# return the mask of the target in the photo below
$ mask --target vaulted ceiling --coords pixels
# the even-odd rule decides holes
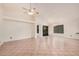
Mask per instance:
[[[64,3],[66,4],[62,3],[64,4],[49,3],[32,3],[32,7],[38,8],[37,9],[40,14],[37,19],[43,20],[49,22],[61,22],[59,21],[63,22],[61,21],[74,20],[72,21],[76,20],[79,21],[78,18],[79,20],[79,4],[68,4]],[[9,4],[5,3],[7,4],[3,4],[3,8],[5,11],[5,15],[10,16],[18,17],[26,19],[28,17],[24,14],[24,10],[21,8],[24,7],[29,8],[29,4],[24,3],[20,3],[12,4],[13,3]]]

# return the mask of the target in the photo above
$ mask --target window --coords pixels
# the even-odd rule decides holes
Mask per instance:
[[[54,27],[54,33],[64,33],[64,25],[57,25],[55,26]]]
[[[39,25],[37,25],[37,33],[39,33]]]

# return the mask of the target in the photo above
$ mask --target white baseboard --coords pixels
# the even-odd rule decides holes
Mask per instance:
[[[13,41],[25,39],[33,38],[35,37],[21,37],[23,38],[19,38],[10,40],[6,40],[3,42],[8,42]]]
[[[3,45],[4,42],[8,42],[13,41],[25,39],[34,38],[36,37],[23,37],[25,38],[16,39],[12,40],[0,41],[0,46]]]

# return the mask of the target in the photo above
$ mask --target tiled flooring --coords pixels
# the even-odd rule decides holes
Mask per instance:
[[[79,56],[79,40],[77,39],[70,39],[62,37],[42,37],[44,38],[30,39],[16,40],[17,41],[5,42],[0,48],[0,55],[5,56]]]

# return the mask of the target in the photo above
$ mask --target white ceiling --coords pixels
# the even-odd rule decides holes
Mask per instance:
[[[46,21],[53,22],[53,19],[56,22],[56,21],[76,20],[77,19],[78,20],[79,19],[79,4],[67,4],[65,3],[65,4],[56,4],[56,3],[34,3],[32,4],[32,7],[36,7],[40,14],[40,16],[39,17],[41,17],[41,19]],[[5,6],[7,6],[7,7],[11,5],[12,8],[13,6],[18,6],[18,8],[26,7],[26,8],[29,8],[29,4],[27,4],[26,3],[24,4],[24,3],[19,3],[19,4],[18,3],[17,4],[4,4]],[[7,6],[7,5],[9,5]],[[18,9],[19,10],[19,9]]]
[[[58,22],[70,20],[77,20],[78,22],[79,16],[79,4],[68,4],[64,3],[66,4],[61,4],[49,3],[45,4],[47,3],[40,4],[42,3],[38,4],[34,4],[34,6],[38,8],[40,11],[39,10],[41,17],[44,17],[42,18],[50,22]]]

